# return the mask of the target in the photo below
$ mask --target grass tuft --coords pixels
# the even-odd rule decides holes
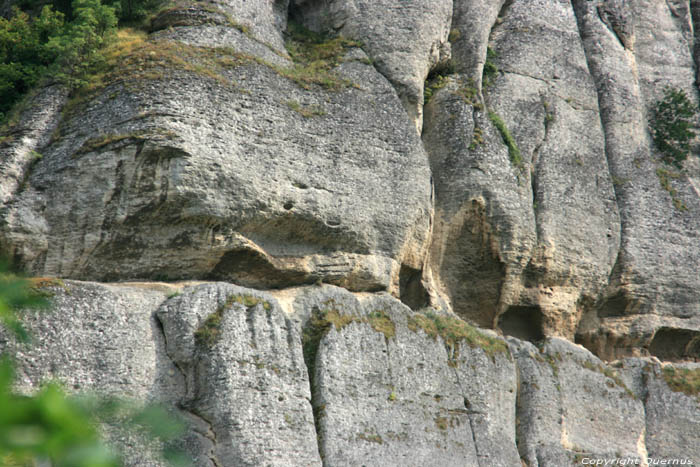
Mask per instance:
[[[339,90],[353,84],[349,81],[341,78],[332,70],[341,63],[342,57],[347,49],[362,46],[359,42],[346,39],[341,36],[330,38],[309,30],[294,22],[288,22],[288,39],[285,44],[288,52],[295,64],[290,68],[272,67],[280,74],[293,81],[301,87],[308,90],[313,85],[318,85],[331,90]]]
[[[473,348],[482,348],[493,360],[497,354],[503,353],[510,357],[506,344],[501,340],[487,335],[457,317],[439,315],[431,311],[425,314],[414,314],[408,320],[408,328],[415,333],[420,329],[427,335],[435,340],[439,335],[452,355],[450,362],[452,366],[456,365],[456,359],[459,354],[459,345],[463,342]]]
[[[513,137],[509,131],[505,123],[497,113],[490,111],[488,115],[490,120],[498,130],[504,142],[508,148],[510,160],[513,165],[523,170],[524,165],[521,153]]]
[[[677,179],[682,176],[680,173],[674,172],[664,168],[660,167],[656,169],[656,173],[661,185],[669,194],[671,196],[672,202],[675,208],[680,211],[686,211],[689,209],[678,196],[678,191],[671,185],[671,179]]]
[[[665,381],[671,390],[675,392],[680,392],[689,396],[693,396],[700,400],[700,368],[693,369],[681,368],[675,368],[670,365],[665,365],[662,370],[662,375]]]

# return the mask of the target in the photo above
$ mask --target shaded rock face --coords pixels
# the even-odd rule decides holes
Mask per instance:
[[[272,293],[221,283],[172,284],[156,283],[107,284],[69,281],[44,288],[54,304],[52,312],[28,312],[26,325],[37,339],[32,347],[18,346],[6,335],[0,335],[0,350],[15,353],[19,371],[18,390],[30,392],[49,377],[64,382],[71,391],[95,390],[145,400],[166,400],[189,424],[180,444],[197,466],[242,465],[300,465],[517,466],[549,466],[580,465],[581,458],[659,458],[698,459],[696,424],[700,416],[697,394],[684,393],[678,383],[690,372],[700,371],[698,363],[660,365],[656,359],[627,358],[610,367],[581,346],[556,338],[544,340],[539,346],[511,337],[507,342],[490,331],[480,331],[447,314],[429,310],[416,313],[388,294],[355,294],[333,286],[295,288]],[[127,453],[126,465],[162,465],[134,441],[117,436],[112,440]]]
[[[294,1],[177,4],[153,20],[148,58],[141,58],[89,95],[66,102],[66,91],[53,87],[42,90],[3,138],[0,180],[0,248],[31,273],[89,280],[162,279],[218,279],[256,288],[281,288],[323,281],[355,291],[388,291],[415,309],[428,304],[454,312],[473,323],[528,340],[554,335],[580,342],[605,359],[648,354],[671,360],[697,359],[698,322],[698,190],[700,162],[692,155],[679,170],[663,163],[650,137],[648,119],[667,85],[695,96],[694,9],[681,3],[525,1],[404,2],[390,7],[380,2]],[[289,21],[353,39],[324,64],[325,72],[292,60],[285,47]]]
[[[130,38],[118,70],[89,92],[72,94],[56,85],[38,90],[13,124],[0,131],[0,250],[31,274],[97,282],[66,281],[66,287],[53,287],[55,313],[28,316],[36,344],[21,349],[3,334],[0,347],[18,355],[21,389],[30,391],[47,378],[61,379],[71,391],[95,390],[147,400],[164,399],[192,425],[182,443],[198,465],[393,465],[556,466],[580,464],[582,457],[699,459],[697,390],[688,385],[700,359],[700,163],[696,146],[680,168],[666,164],[652,141],[649,120],[666,87],[681,89],[696,103],[698,5],[696,1],[478,0],[268,0],[254,1],[181,2],[158,15],[146,40]],[[158,464],[153,456],[134,454],[128,465]],[[305,46],[295,34],[302,25],[316,32]],[[128,451],[140,453],[137,442],[112,434]],[[103,283],[134,280],[171,281],[154,284]],[[322,49],[317,56],[303,48],[311,44]],[[323,41],[324,34],[353,40]],[[457,317],[485,329],[467,328]]]
[[[453,0],[412,0],[400,2],[369,0],[294,0],[292,5],[301,20],[312,29],[320,31],[331,30],[353,39],[361,41],[365,50],[372,58],[374,66],[394,85],[409,115],[419,130],[422,124],[423,90],[424,82],[430,70],[439,64],[450,60],[450,45],[447,40],[450,29],[450,22]]]
[[[82,111],[62,122],[61,137],[42,149],[45,158],[34,166],[25,190],[3,208],[3,247],[35,274],[108,280],[127,278],[189,278],[214,277],[260,287],[279,287],[323,280],[358,290],[397,289],[401,264],[420,271],[428,238],[431,211],[429,167],[421,145],[408,120],[389,117],[403,111],[393,89],[379,73],[361,61],[362,54],[359,50],[334,71],[348,83],[339,91],[305,91],[267,65],[248,58],[216,79],[176,70],[161,79],[138,80],[128,85],[117,83],[96,94]]]

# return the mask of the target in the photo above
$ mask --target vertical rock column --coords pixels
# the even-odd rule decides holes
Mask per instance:
[[[423,140],[429,153],[435,181],[436,210],[428,280],[433,280],[457,313],[485,327],[498,326],[525,339],[530,334],[557,335],[573,339],[582,309],[595,301],[606,283],[619,246],[619,219],[605,154],[594,83],[589,73],[571,5],[552,0],[535,2],[513,1],[497,10],[491,2],[462,2],[455,6],[453,55],[458,64],[458,70],[427,104]],[[534,328],[524,334],[515,332],[520,327]]]
[[[620,251],[604,298],[596,312],[585,316],[578,333],[578,340],[604,358],[643,353],[660,325],[673,329],[700,329],[700,316],[697,312],[700,301],[700,278],[695,267],[700,263],[697,247],[700,235],[700,198],[693,183],[699,165],[693,154],[681,170],[660,161],[661,156],[653,145],[648,128],[648,121],[655,102],[662,97],[666,86],[684,89],[694,101],[696,94],[692,88],[695,74],[691,53],[689,10],[678,3],[637,0],[633,2],[606,1],[600,4],[577,0],[573,2],[588,63],[596,84],[606,139],[606,151],[615,186],[622,226]]]

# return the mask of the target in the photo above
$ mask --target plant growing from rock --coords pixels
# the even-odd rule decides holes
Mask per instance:
[[[691,101],[683,90],[666,86],[663,98],[655,103],[650,124],[653,139],[656,146],[663,155],[663,161],[681,168],[690,151],[690,143],[697,136],[694,128],[697,118],[698,108]]]

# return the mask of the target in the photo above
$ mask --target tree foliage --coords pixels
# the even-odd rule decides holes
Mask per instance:
[[[40,14],[34,18],[15,7],[12,16],[8,19],[0,17],[0,121],[2,121],[9,109],[43,78],[49,75],[73,88],[84,85],[87,72],[103,60],[101,49],[114,35],[116,31],[117,19],[114,8],[103,4],[98,0],[72,0],[69,17],[47,4],[42,8]]]
[[[671,87],[667,87],[661,100],[657,101],[653,111],[651,126],[652,134],[655,145],[663,155],[663,160],[680,168],[683,161],[687,158],[690,151],[690,144],[697,134],[694,129],[697,119],[698,109],[691,101],[683,90]]]

